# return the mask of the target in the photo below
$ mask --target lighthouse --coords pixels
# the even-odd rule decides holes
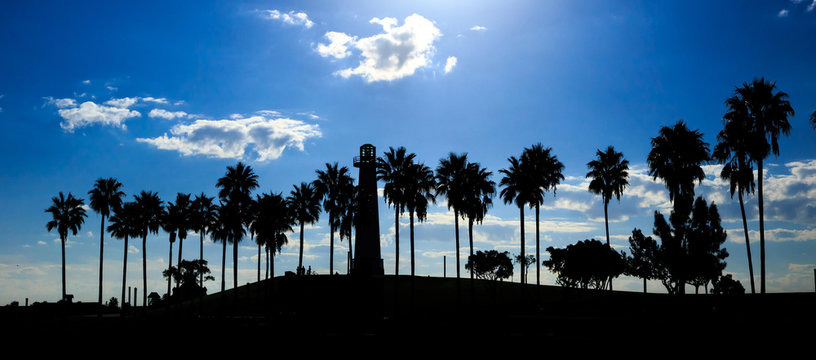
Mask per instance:
[[[379,220],[376,169],[376,147],[370,144],[365,144],[360,147],[360,155],[353,158],[353,165],[359,169],[358,184],[358,206],[355,223],[355,252],[352,267],[352,274],[359,275],[384,275],[380,246]]]

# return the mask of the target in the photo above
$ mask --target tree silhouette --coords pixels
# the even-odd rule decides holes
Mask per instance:
[[[349,254],[353,254],[353,245],[354,241],[352,235],[352,231],[357,221],[356,216],[359,204],[358,199],[358,187],[352,184],[351,186],[344,188],[340,196],[340,207],[341,209],[339,223],[339,233],[341,241],[345,238],[349,240]],[[350,271],[350,262],[348,268]]]
[[[635,228],[629,238],[630,250],[631,256],[626,256],[626,267],[625,271],[626,275],[643,278],[643,292],[647,293],[647,280],[660,278],[660,246],[651,236],[645,237],[639,229]]]
[[[113,237],[124,240],[123,271],[121,300],[123,306],[125,302],[125,294],[127,274],[127,267],[128,241],[130,237],[138,237],[141,231],[139,220],[139,210],[138,205],[134,202],[125,202],[121,207],[114,209],[113,214],[110,218],[110,223],[107,230],[111,232]]]
[[[477,251],[475,255],[469,256],[468,261],[465,266],[466,270],[473,272],[477,278],[487,280],[497,280],[510,278],[513,274],[513,265],[508,251],[500,252],[493,250],[487,251]]]
[[[315,191],[314,187],[310,183],[302,182],[299,186],[295,186],[287,200],[295,220],[299,223],[300,229],[300,240],[299,259],[297,271],[299,275],[305,274],[305,270],[302,263],[304,246],[304,225],[314,223],[319,220],[319,214],[321,210],[319,193]]]
[[[626,264],[623,256],[602,242],[593,239],[581,241],[570,245],[563,249],[557,249],[549,246],[546,250],[550,253],[550,259],[543,262],[545,266],[557,274],[557,283],[567,287],[572,287],[604,289],[611,279],[618,276],[624,272]]]
[[[748,124],[743,121],[729,121],[724,123],[724,128],[717,136],[718,142],[713,151],[712,156],[717,162],[724,165],[720,175],[721,178],[730,182],[730,192],[732,199],[736,190],[737,192],[741,211],[746,247],[750,278],[751,292],[755,294],[755,284],[753,270],[751,250],[743,197],[743,193],[748,194],[753,193],[755,186],[753,170],[750,157],[750,149],[751,145],[748,140],[749,134]],[[738,103],[731,110],[735,112],[748,110]]]
[[[192,229],[198,232],[200,237],[200,261],[204,261],[203,256],[203,249],[204,239],[209,230],[213,228],[217,218],[217,205],[213,204],[214,197],[207,197],[203,192],[194,198],[190,205],[191,217],[191,223]],[[203,288],[203,276],[200,276],[199,281],[199,286]]]
[[[474,255],[473,238],[473,224],[482,222],[487,213],[487,211],[492,204],[492,198],[495,193],[495,182],[490,179],[492,173],[483,168],[477,163],[468,163],[464,173],[464,184],[462,193],[463,197],[462,212],[468,219],[468,232],[470,252],[469,255]],[[471,280],[474,275],[471,271]]]
[[[178,193],[175,202],[176,203],[168,202],[166,207],[163,211],[161,217],[161,226],[165,232],[169,233],[169,258],[168,269],[172,266],[173,262],[172,257],[172,250],[173,244],[178,237],[179,243],[179,256],[178,263],[181,263],[182,241],[187,237],[187,231],[191,226],[190,217],[190,194]],[[171,296],[171,277],[168,277],[168,286],[167,295]]]
[[[465,189],[466,171],[468,163],[466,153],[458,155],[454,153],[450,153],[447,158],[441,159],[439,164],[436,169],[436,174],[435,179],[437,196],[442,195],[446,197],[447,207],[454,210],[455,229],[456,269],[457,279],[460,279],[460,256],[459,233],[459,216],[464,215],[465,201],[464,193]],[[474,276],[471,271],[471,278]]]
[[[317,178],[313,183],[318,197],[323,199],[322,207],[329,217],[328,221],[330,229],[330,264],[329,273],[334,274],[334,232],[341,226],[341,219],[344,207],[348,205],[347,199],[343,197],[349,193],[349,188],[354,186],[353,180],[349,174],[349,170],[346,166],[340,167],[336,161],[333,165],[328,163],[325,164],[326,170],[316,170]]]
[[[427,208],[430,202],[435,202],[434,189],[435,189],[434,172],[428,167],[420,163],[416,163],[409,166],[405,174],[405,205],[409,213],[410,245],[411,269],[411,276],[415,276],[414,227],[414,220],[415,216],[419,222],[426,220],[427,215]]]
[[[211,273],[206,261],[198,260],[183,260],[178,263],[178,267],[171,267],[163,271],[163,276],[167,278],[169,283],[172,278],[179,285],[172,297],[182,300],[186,300],[201,296],[206,295],[206,290],[196,282],[202,277],[205,281],[216,279],[212,276],[207,274]]]
[[[99,281],[98,302],[102,305],[103,281],[104,236],[105,234],[105,221],[106,217],[110,217],[111,213],[122,205],[122,199],[126,194],[120,190],[122,186],[120,182],[113,178],[103,179],[97,179],[93,189],[89,191],[90,208],[97,213],[101,215],[100,238],[100,260]]]
[[[534,265],[537,261],[535,256],[533,255],[528,255],[524,257],[523,258],[521,255],[517,255],[513,257],[513,261],[517,264],[518,264],[520,268],[524,268],[524,273],[528,275],[528,272],[529,266]]]
[[[218,213],[215,224],[211,231],[212,237],[214,241],[222,243],[222,268],[221,272],[222,276],[221,287],[221,292],[225,291],[225,263],[227,247],[228,244],[237,242],[236,239],[241,238],[245,235],[245,231],[241,217],[241,212],[236,203],[230,202],[222,203],[218,208]]]
[[[791,127],[787,116],[794,116],[794,111],[787,99],[788,95],[781,91],[774,92],[776,88],[776,83],[767,82],[764,78],[754,79],[751,84],[745,83],[736,89],[733,96],[726,99],[725,103],[728,109],[724,117],[725,122],[745,122],[749,133],[748,137],[750,144],[750,158],[758,165],[757,186],[760,234],[760,293],[765,293],[765,247],[764,224],[763,181],[763,161],[772,153],[777,156],[779,155],[778,139],[781,134],[788,135]]]
[[[157,193],[143,190],[138,195],[134,195],[137,210],[137,219],[139,234],[142,238],[142,245],[143,285],[143,304],[147,304],[147,299],[148,289],[147,287],[146,238],[149,233],[157,234],[161,223],[162,203]]]
[[[406,173],[413,162],[416,155],[412,153],[406,155],[406,150],[403,146],[396,149],[390,147],[388,152],[384,152],[384,157],[378,157],[376,168],[377,180],[385,182],[383,194],[385,199],[389,206],[393,206],[395,210],[395,275],[399,275],[399,214],[405,210],[406,198]]]
[[[524,149],[521,160],[521,165],[522,171],[527,172],[533,183],[533,188],[530,190],[528,202],[531,207],[535,207],[536,217],[536,284],[540,286],[540,241],[539,220],[540,206],[543,202],[544,195],[545,191],[552,190],[554,195],[557,186],[564,178],[562,173],[564,166],[552,152],[551,148],[544,148],[540,142]],[[522,273],[526,273],[526,267]],[[523,280],[526,282],[526,275]]]
[[[605,152],[598,149],[596,153],[597,159],[590,161],[587,165],[589,171],[585,176],[592,179],[589,185],[589,191],[596,194],[601,194],[603,203],[606,235],[606,245],[611,247],[610,243],[608,219],[608,204],[613,196],[619,201],[622,193],[628,185],[628,160],[623,159],[623,154],[615,151],[613,147],[609,146]],[[610,290],[612,290],[612,283],[610,279]]]
[[[228,166],[226,174],[217,181],[216,187],[220,188],[219,193],[219,198],[224,202],[230,203],[229,208],[237,213],[237,219],[231,219],[238,221],[241,225],[246,223],[252,200],[250,192],[258,187],[257,176],[251,167],[239,162],[235,167]],[[232,231],[233,257],[233,273],[234,287],[237,287],[237,276],[238,244],[243,238],[245,231],[239,232]]]
[[[728,252],[722,246],[726,239],[726,231],[722,228],[717,206],[713,203],[708,207],[705,201],[699,196],[694,204],[693,215],[691,219],[688,246],[688,251],[690,266],[689,280],[695,288],[695,293],[699,293],[699,287],[704,286],[707,292],[708,284],[718,279],[721,275],[726,265],[724,259],[728,256]]]
[[[741,283],[737,280],[734,280],[731,274],[726,275],[722,276],[715,280],[712,285],[712,294],[719,295],[741,295],[745,293],[745,290]]]
[[[62,265],[62,300],[66,299],[66,274],[65,245],[69,230],[74,236],[80,230],[86,216],[87,216],[84,207],[84,201],[74,197],[70,192],[66,198],[61,191],[58,197],[52,197],[52,205],[44,211],[51,214],[52,219],[46,223],[46,227],[49,232],[55,228],[60,236],[61,243]]]
[[[274,279],[274,257],[275,253],[279,253],[282,247],[288,243],[287,232],[291,232],[294,221],[288,208],[288,202],[283,198],[282,194],[263,194],[258,200],[258,217],[255,224],[258,241],[264,244],[266,248],[267,256],[271,253],[271,274]]]
[[[507,159],[510,163],[509,168],[498,170],[504,175],[500,182],[501,189],[500,194],[505,204],[509,204],[514,203],[519,208],[520,216],[520,235],[521,249],[520,256],[525,257],[525,242],[524,219],[524,206],[535,201],[534,193],[537,189],[538,184],[530,177],[531,173],[524,168],[519,160],[513,156]],[[525,276],[523,267],[521,270],[521,281],[523,284]]]

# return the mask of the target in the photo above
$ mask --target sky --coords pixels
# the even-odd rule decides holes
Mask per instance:
[[[649,176],[645,158],[659,129],[682,120],[713,148],[726,110],[723,102],[742,84],[763,76],[785,92],[795,111],[790,135],[780,138],[780,156],[768,158],[764,177],[768,292],[813,292],[816,256],[816,142],[807,118],[816,108],[816,41],[816,1],[618,1],[459,1],[161,2],[2,2],[0,10],[0,200],[0,304],[59,300],[61,263],[59,235],[46,229],[51,198],[64,191],[86,200],[96,178],[114,177],[122,183],[129,200],[142,190],[156,191],[164,201],[172,201],[179,192],[217,196],[216,180],[241,160],[259,175],[258,192],[289,194],[295,184],[316,179],[315,171],[334,161],[358,174],[351,161],[363,143],[375,144],[378,154],[401,145],[432,169],[450,152],[463,153],[492,172],[497,184],[509,157],[538,142],[549,148],[565,166],[565,180],[546,196],[541,213],[541,247],[563,247],[581,240],[605,238],[602,199],[587,191],[586,166],[597,150],[612,145],[630,161],[630,187],[609,205],[611,246],[625,251],[634,227],[651,236],[655,209],[667,215],[671,207],[664,183]],[[427,221],[415,225],[417,274],[421,276],[456,276],[453,214],[442,200],[430,208]],[[81,231],[66,243],[67,289],[79,301],[97,301],[100,216],[90,210]],[[731,198],[715,164],[705,164],[706,178],[694,191],[718,206],[728,235],[726,269],[749,290],[748,262],[738,202]],[[520,252],[518,209],[496,197],[485,221],[474,229],[474,249]],[[329,237],[325,213],[318,222],[305,228],[304,265],[319,273],[329,273]],[[148,290],[164,293],[169,247],[168,234],[160,232],[147,238]],[[105,234],[104,299],[120,296],[124,243]],[[380,197],[381,248],[386,273],[394,273],[394,213]],[[239,250],[239,284],[256,281],[257,247],[246,238]],[[745,198],[756,282],[759,287],[758,209],[756,194]],[[129,243],[127,285],[142,288],[141,243]],[[297,231],[275,261],[276,276],[297,266]],[[203,251],[217,280],[206,284],[210,292],[219,291],[221,246],[207,240]],[[402,216],[400,274],[409,273],[408,219]],[[526,253],[535,253],[534,211],[525,211]],[[335,240],[335,271],[345,273],[348,242]],[[641,280],[624,276],[614,281],[616,290],[641,291]],[[184,259],[198,257],[198,235],[191,232],[184,244]],[[465,226],[461,227],[462,265],[468,251]],[[542,268],[542,284],[555,285],[555,276]],[[227,257],[227,287],[232,288],[232,260]],[[666,292],[656,280],[648,291]],[[536,282],[533,268],[527,281]]]

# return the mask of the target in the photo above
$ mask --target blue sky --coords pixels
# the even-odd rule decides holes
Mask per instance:
[[[816,266],[816,134],[806,120],[816,108],[816,42],[812,41],[816,20],[814,1],[775,1],[671,2],[487,1],[335,2],[161,2],[3,3],[0,15],[0,156],[4,169],[0,179],[0,302],[58,300],[60,261],[58,234],[46,232],[50,198],[62,190],[84,198],[97,177],[117,177],[129,197],[142,190],[157,191],[164,200],[172,200],[177,192],[216,194],[215,182],[229,166],[244,160],[259,174],[260,191],[288,193],[297,182],[314,180],[314,171],[333,161],[349,167],[361,144],[373,143],[381,154],[391,146],[403,146],[432,168],[450,152],[466,152],[500,179],[497,171],[526,147],[541,141],[565,164],[566,180],[546,198],[542,214],[542,249],[604,236],[601,200],[586,190],[586,165],[598,148],[614,145],[632,164],[631,186],[620,201],[610,203],[612,245],[624,250],[633,227],[651,233],[654,210],[669,210],[666,187],[647,176],[645,158],[660,128],[682,119],[714,146],[725,109],[723,102],[741,84],[759,76],[776,82],[795,108],[791,135],[780,140],[781,156],[769,159],[765,181],[768,291],[813,291],[813,270]],[[98,275],[99,217],[91,211],[83,229],[67,246],[68,291],[81,301],[95,301]],[[448,275],[454,273],[453,215],[442,205],[432,208],[427,222],[416,225],[418,275],[442,276],[442,256],[448,256]],[[738,204],[729,197],[726,184],[716,178],[720,167],[712,164],[697,192],[719,205],[728,234],[727,269],[748,288],[747,261]],[[519,252],[518,210],[496,199],[486,223],[476,228],[476,248]],[[305,264],[322,273],[328,272],[328,231],[324,220],[306,229]],[[123,243],[105,236],[105,299],[120,295]],[[167,266],[167,233],[148,238],[149,289],[164,290],[160,270]],[[380,203],[382,243],[386,272],[394,272],[393,211]],[[255,281],[256,250],[247,240],[239,253],[239,283]],[[756,197],[747,197],[755,272],[759,269]],[[141,288],[141,248],[129,249],[128,284]],[[276,260],[276,273],[296,267],[298,245],[293,241]],[[220,246],[207,241],[204,253],[220,281]],[[401,274],[409,272],[406,218],[402,234]],[[335,270],[344,271],[346,243],[337,243]],[[534,251],[532,211],[527,211],[527,253]],[[615,289],[640,290],[639,279],[620,278]],[[186,240],[184,258],[197,256],[196,240]],[[553,275],[544,271],[544,284],[554,284]],[[664,291],[660,283],[649,283],[650,290]]]

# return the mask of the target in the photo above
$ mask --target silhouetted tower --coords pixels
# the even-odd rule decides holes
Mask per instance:
[[[384,275],[383,262],[381,257],[380,244],[378,202],[376,171],[376,148],[370,144],[360,146],[360,156],[353,158],[353,163],[359,170],[358,210],[356,216],[354,257],[352,265],[352,274],[371,275]]]

